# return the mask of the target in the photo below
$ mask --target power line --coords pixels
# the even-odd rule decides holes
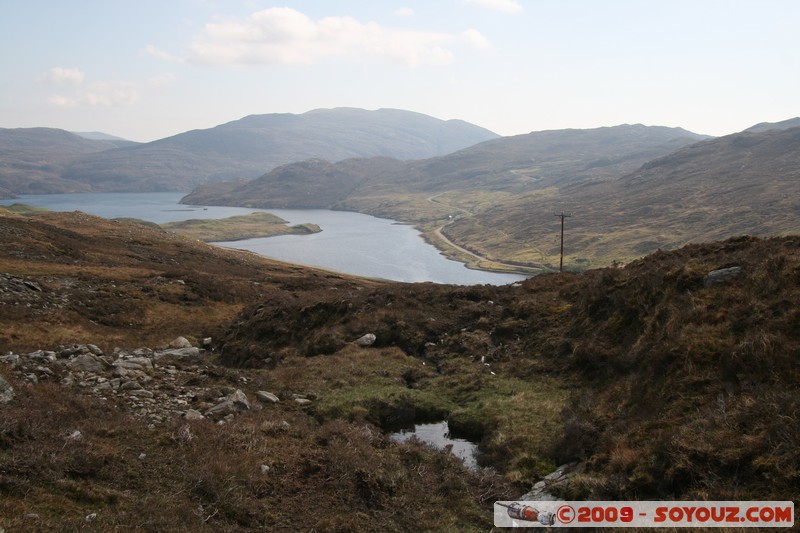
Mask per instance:
[[[564,222],[565,218],[568,218],[572,216],[571,213],[567,214],[563,213],[553,215],[561,218],[561,230],[560,253],[560,264],[559,271],[563,273],[563,266],[564,244]]]

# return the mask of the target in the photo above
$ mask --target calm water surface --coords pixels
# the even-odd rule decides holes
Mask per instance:
[[[433,423],[417,424],[411,429],[404,430],[391,434],[391,438],[398,442],[404,442],[414,437],[435,447],[441,449],[449,447],[451,452],[462,460],[467,467],[474,470],[478,468],[476,457],[477,453],[477,444],[464,439],[450,437],[449,428],[447,421]]]
[[[80,211],[108,218],[129,217],[159,223],[193,219],[215,219],[263,211],[268,211],[286,220],[291,224],[312,223],[319,225],[322,232],[310,235],[291,235],[214,244],[248,250],[273,259],[327,269],[350,274],[409,282],[433,282],[465,285],[480,284],[507,284],[522,280],[525,276],[469,270],[461,263],[447,259],[424,240],[415,228],[389,220],[352,212],[324,210],[265,210],[230,207],[203,207],[182,205],[178,203],[185,193],[175,192],[158,193],[85,193],[50,195],[27,195],[14,199],[0,200],[0,205],[9,205],[16,202],[43,207],[56,211]]]

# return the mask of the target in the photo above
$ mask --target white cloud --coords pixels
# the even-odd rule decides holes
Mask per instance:
[[[401,17],[411,17],[415,15],[415,11],[412,8],[405,6],[394,11],[394,15]]]
[[[357,58],[374,57],[386,59],[410,66],[445,64],[452,60],[453,54],[445,46],[457,39],[452,34],[384,27],[374,22],[363,23],[351,17],[328,17],[315,21],[295,10],[285,7],[266,9],[252,14],[247,20],[207,24],[202,32],[191,44],[193,62],[214,65],[311,64],[330,57],[346,57]]]
[[[486,49],[491,47],[490,41],[482,34],[477,30],[473,29],[469,29],[462,32],[461,37],[466,41],[475,47],[479,49]]]
[[[492,10],[509,13],[516,13],[522,11],[522,5],[515,0],[464,0],[466,3]]]
[[[54,85],[78,85],[82,83],[85,76],[83,72],[76,68],[53,67],[41,76],[41,80],[42,82]]]

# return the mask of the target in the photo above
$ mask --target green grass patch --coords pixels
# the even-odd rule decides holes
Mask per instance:
[[[321,231],[318,225],[308,223],[288,226],[286,221],[270,213],[260,212],[247,215],[234,216],[223,219],[195,219],[161,224],[162,229],[206,242],[221,242],[291,234],[309,234]]]

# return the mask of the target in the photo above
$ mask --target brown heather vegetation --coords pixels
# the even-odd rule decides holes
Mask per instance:
[[[492,501],[517,498],[562,461],[587,460],[587,468],[559,495],[577,499],[671,499],[800,500],[798,366],[800,343],[800,237],[761,239],[745,237],[658,253],[619,268],[537,276],[517,286],[462,287],[370,281],[275,263],[249,254],[218,249],[151,228],[75,214],[0,215],[0,271],[42,287],[28,298],[0,291],[0,351],[22,353],[67,342],[93,342],[105,350],[164,344],[178,335],[215,338],[215,352],[177,365],[203,365],[210,390],[240,387],[250,396],[257,390],[271,390],[283,401],[239,416],[224,425],[178,419],[152,428],[112,399],[103,402],[57,383],[29,384],[3,364],[0,373],[14,385],[18,397],[0,408],[0,525],[8,531],[60,531],[435,530],[490,530]],[[448,417],[452,428],[480,440],[482,473],[467,472],[456,459],[417,443],[395,445],[383,432],[393,424]],[[740,265],[743,274],[724,285],[704,286],[708,271]],[[360,349],[351,342],[368,331],[378,337],[374,346]],[[288,400],[299,393],[313,401],[304,408]],[[66,437],[77,428],[85,436],[77,442]]]

